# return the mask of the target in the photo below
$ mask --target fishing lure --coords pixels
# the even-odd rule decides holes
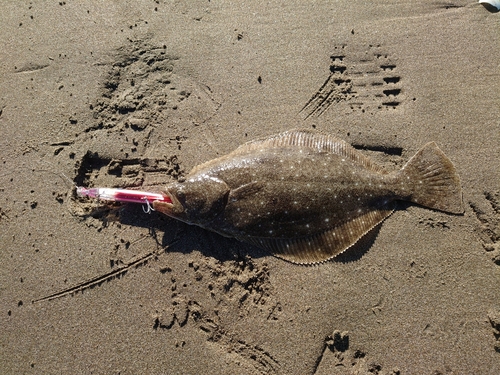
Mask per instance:
[[[154,210],[151,204],[155,201],[160,202],[171,203],[171,200],[168,196],[161,194],[149,192],[125,189],[109,188],[95,188],[77,187],[76,192],[79,197],[90,198],[101,200],[116,202],[124,202],[146,204],[146,209],[143,208],[146,213],[149,213]]]

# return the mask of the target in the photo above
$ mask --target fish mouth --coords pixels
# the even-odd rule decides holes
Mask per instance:
[[[166,189],[162,192],[163,200],[157,200],[153,201],[152,206],[154,210],[162,213],[168,216],[175,218],[179,220],[183,220],[186,215],[185,209],[184,207],[177,197]]]
[[[171,214],[173,210],[175,205],[174,202],[177,200],[167,191],[163,191],[162,193],[163,199],[161,200],[156,200],[152,202],[153,209],[168,215],[169,214]]]
[[[163,191],[162,193],[163,197],[163,200],[159,202],[162,202],[168,204],[173,205],[174,199],[172,195],[167,191]]]

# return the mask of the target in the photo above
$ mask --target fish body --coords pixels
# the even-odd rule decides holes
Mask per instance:
[[[277,256],[295,263],[309,264],[327,260],[341,253],[393,212],[395,200],[411,201],[431,208],[453,213],[463,213],[460,181],[453,165],[434,143],[427,144],[399,171],[389,173],[342,140],[316,132],[304,130],[294,130],[244,144],[229,154],[195,167],[183,181],[169,184],[163,192],[170,202],[153,202],[153,208],[172,217],[263,248]]]

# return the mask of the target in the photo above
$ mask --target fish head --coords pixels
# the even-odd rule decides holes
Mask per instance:
[[[152,203],[154,209],[176,219],[192,224],[202,225],[211,221],[224,210],[230,190],[226,183],[219,179],[207,176],[194,177],[183,182],[177,182],[170,184],[164,189],[163,194],[172,202],[162,201],[156,201]]]

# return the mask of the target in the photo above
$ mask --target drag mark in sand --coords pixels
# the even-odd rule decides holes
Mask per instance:
[[[114,270],[81,283],[75,286],[32,301],[34,303],[48,301],[70,295],[73,295],[81,292],[82,294],[87,289],[91,289],[113,279],[123,277],[131,268],[137,268],[146,264],[158,254],[154,253],[151,253],[139,257],[121,266]]]

